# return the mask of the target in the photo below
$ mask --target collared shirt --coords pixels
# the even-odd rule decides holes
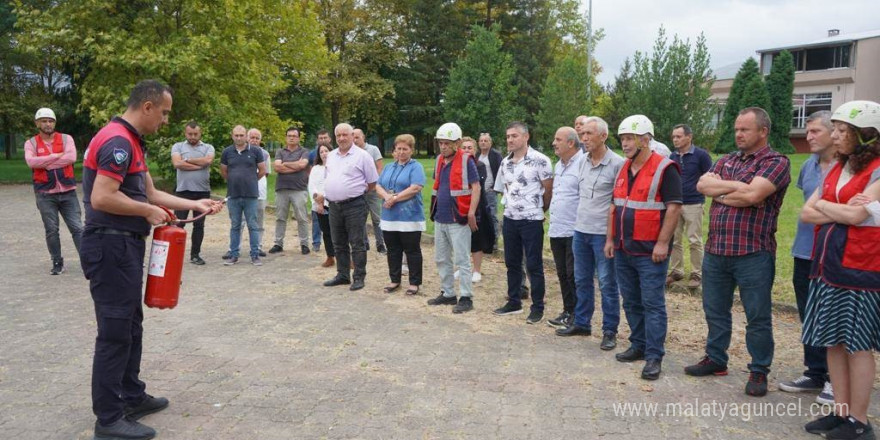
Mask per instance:
[[[176,191],[210,192],[210,166],[206,166],[198,170],[186,170],[176,169],[177,182]],[[215,148],[210,144],[200,141],[194,146],[187,141],[175,143],[172,147],[171,153],[180,155],[182,159],[190,159],[201,158],[215,155]]]
[[[804,201],[808,200],[820,185],[825,176],[831,168],[830,165],[824,172],[821,168],[818,155],[813,154],[804,163],[800,171],[796,186],[802,190]],[[792,257],[809,260],[812,258],[815,225],[805,223],[799,219],[797,226],[797,230],[792,247],[791,251]]]
[[[543,181],[553,178],[553,170],[550,159],[545,155],[529,147],[526,154],[519,162],[513,162],[513,154],[509,154],[503,159],[494,183],[494,190],[504,194],[505,202],[504,216],[513,220],[544,220],[543,203],[544,186]]]
[[[258,177],[258,164],[266,161],[261,148],[248,145],[241,151],[238,151],[234,145],[230,145],[225,148],[221,155],[221,165],[227,165],[227,196],[231,198],[258,198],[259,194]]]
[[[367,143],[365,143],[364,150],[373,158],[374,162],[382,159],[383,157],[381,151],[377,146]]]
[[[671,154],[671,150],[663,143],[659,142],[652,138],[649,147],[652,151],[657,153],[665,157],[669,158]]]
[[[552,197],[549,211],[550,215],[549,236],[556,238],[573,236],[577,215],[577,209],[573,209],[579,203],[579,175],[585,155],[581,149],[565,163],[561,160],[556,163],[554,173]]]
[[[378,175],[375,163],[370,155],[364,150],[353,144],[344,155],[336,148],[327,155],[326,165],[325,196],[330,202],[339,202],[363,195],[366,191],[368,185],[377,181]]]
[[[626,160],[609,148],[608,149],[599,164],[594,166],[588,153],[584,158],[579,171],[579,199],[575,227],[576,231],[587,234],[606,235],[609,210],[612,202],[614,185],[617,177]]]
[[[300,191],[307,190],[310,170],[308,166],[299,171],[292,173],[279,173],[276,179],[276,191],[283,190],[295,190]],[[275,156],[275,161],[288,162],[295,162],[308,157],[310,151],[302,147],[298,147],[294,150],[290,150],[285,147],[276,151]]]
[[[703,149],[691,144],[689,150],[682,154],[677,151],[672,152],[669,158],[679,164],[681,173],[683,203],[686,205],[698,204],[702,205],[705,201],[705,196],[695,188],[701,176],[707,172],[712,166],[712,160],[710,155]]]
[[[755,153],[746,155],[739,152],[728,154],[717,161],[711,171],[725,180],[734,180],[750,184],[754,177],[765,178],[775,185],[776,191],[765,199],[761,205],[741,208],[732,207],[713,200],[710,208],[709,231],[705,251],[713,254],[728,256],[741,256],[760,251],[768,251],[775,254],[776,248],[775,236],[780,209],[790,180],[790,162],[787,157],[766,146]]]

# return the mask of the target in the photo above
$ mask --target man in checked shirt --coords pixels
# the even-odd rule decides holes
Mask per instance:
[[[703,306],[708,327],[705,357],[696,364],[685,368],[686,374],[694,376],[727,375],[728,350],[732,331],[731,311],[734,291],[738,286],[747,319],[746,344],[752,360],[748,367],[750,374],[745,390],[747,395],[762,396],[767,393],[767,374],[773,359],[774,345],[772,331],[771,292],[775,274],[776,233],[778,216],[790,178],[790,163],[787,157],[771,149],[767,142],[771,124],[770,118],[764,109],[752,107],[741,110],[735,122],[735,139],[738,151],[720,158],[710,170],[700,178],[696,188],[703,194],[714,199],[710,208],[709,230],[703,263]]]

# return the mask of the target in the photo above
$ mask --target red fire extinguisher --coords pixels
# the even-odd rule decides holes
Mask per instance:
[[[144,302],[148,307],[161,309],[174,308],[178,302],[183,267],[187,233],[179,224],[194,221],[206,215],[206,212],[190,220],[178,221],[172,212],[163,207],[173,220],[166,225],[155,228],[153,236],[148,267],[148,275]]]

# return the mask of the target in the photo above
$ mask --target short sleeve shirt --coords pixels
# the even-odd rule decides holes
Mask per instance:
[[[373,158],[374,162],[377,161],[381,160],[383,157],[381,152],[377,146],[370,144],[365,144],[365,146],[364,150],[369,153],[372,158]]]
[[[755,177],[761,177],[767,179],[776,187],[776,191],[765,199],[761,205],[741,208],[733,207],[713,201],[710,207],[710,213],[708,237],[705,251],[716,255],[731,256],[741,256],[760,251],[768,251],[775,254],[776,248],[775,234],[777,229],[778,217],[785,193],[790,182],[790,162],[787,157],[772,150],[768,145],[756,152],[746,155],[739,152],[731,153],[717,160],[711,171],[725,180],[734,180],[750,184]]]
[[[800,171],[796,185],[803,193],[803,198],[804,202],[809,199],[816,190],[831,167],[829,167],[823,173],[817,155],[811,155],[804,163]],[[812,258],[815,225],[809,224],[798,219],[797,230],[792,247],[791,252],[793,257],[808,260]]]
[[[507,155],[502,161],[495,181],[494,190],[503,193],[506,201],[504,216],[513,220],[534,220],[543,221],[544,217],[543,207],[544,181],[553,178],[553,171],[550,159],[545,155],[529,147],[525,156],[519,162],[514,162],[512,154]]]
[[[577,209],[573,209],[579,203],[579,172],[586,155],[579,149],[575,155],[569,159],[568,164],[559,159],[555,166],[552,197],[549,210],[550,222],[548,236],[556,238],[573,236],[575,224],[577,217]]]
[[[295,173],[278,173],[276,180],[276,191],[283,190],[294,190],[298,191],[307,190],[310,171],[307,167]],[[275,161],[288,162],[294,162],[306,158],[310,155],[310,151],[304,148],[300,147],[292,151],[286,148],[277,150],[275,156]]]
[[[201,192],[210,192],[210,165],[198,170],[176,170],[177,183],[176,190],[178,192],[184,191]],[[215,148],[211,145],[200,141],[194,146],[186,141],[176,143],[172,147],[172,155],[179,154],[183,160],[201,158],[215,155]]]
[[[341,154],[338,147],[327,155],[326,165],[325,196],[330,202],[339,202],[360,196],[365,194],[368,184],[375,183],[378,179],[378,173],[372,157],[364,150],[352,145],[345,154]]]
[[[261,148],[248,145],[245,149],[239,152],[233,144],[224,149],[221,156],[221,164],[227,166],[227,195],[231,198],[258,198],[259,194],[258,181],[257,175],[258,171],[258,164],[266,162]]]
[[[607,234],[607,225],[609,210],[611,205],[615,181],[625,161],[622,157],[609,148],[598,165],[594,165],[587,154],[582,162],[579,177],[579,198],[575,230],[582,233],[601,235]]]

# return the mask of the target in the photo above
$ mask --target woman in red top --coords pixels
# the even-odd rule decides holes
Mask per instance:
[[[838,152],[838,160],[805,205],[801,215],[802,221],[817,225],[810,285],[802,337],[804,344],[827,347],[828,364],[835,400],[834,413],[809,423],[804,427],[808,432],[825,435],[826,439],[875,439],[867,414],[876,368],[872,350],[880,351],[880,238],[880,144],[880,104],[868,101],[853,101],[844,104],[836,110],[831,118],[834,124],[832,139]]]

